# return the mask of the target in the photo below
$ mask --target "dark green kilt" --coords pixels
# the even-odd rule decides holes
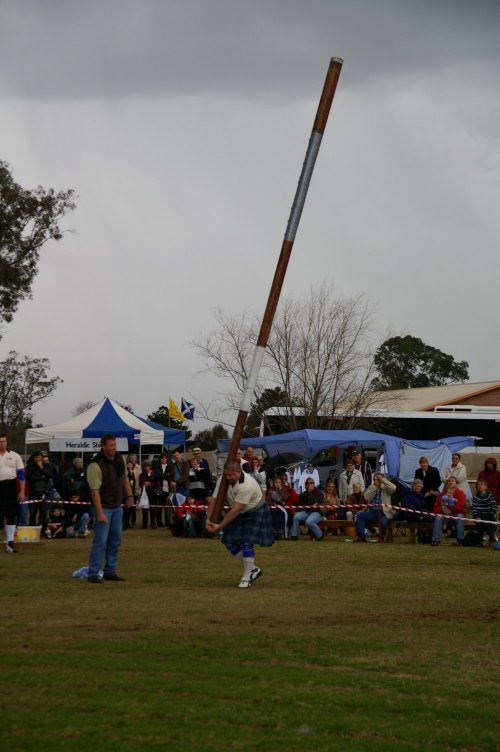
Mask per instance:
[[[274,542],[274,535],[271,520],[270,511],[268,505],[264,502],[257,508],[245,513],[240,513],[228,526],[223,529],[222,543],[241,546],[245,543],[250,543],[266,547],[272,546]]]

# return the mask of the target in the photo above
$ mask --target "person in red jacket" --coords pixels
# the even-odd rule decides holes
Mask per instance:
[[[200,501],[189,495],[183,504],[176,508],[175,512],[184,532],[184,536],[188,538],[195,538],[197,533],[201,535],[203,531],[203,521],[205,517],[206,509],[204,501]]]
[[[477,480],[483,480],[487,482],[488,488],[495,498],[497,505],[500,505],[500,471],[497,470],[497,460],[493,457],[488,457],[484,465],[484,469],[480,471]]]
[[[434,514],[440,515],[435,517],[431,543],[432,546],[437,546],[440,542],[442,526],[445,518],[450,516],[455,518],[456,532],[457,539],[455,545],[462,546],[464,535],[464,521],[466,510],[466,497],[463,491],[458,487],[457,480],[453,475],[449,477],[443,489],[436,499],[433,509]]]

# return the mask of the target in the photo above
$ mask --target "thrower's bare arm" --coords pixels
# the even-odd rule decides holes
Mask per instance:
[[[218,523],[211,520],[211,514],[213,510],[215,502],[215,497],[209,497],[208,502],[208,507],[206,529],[211,533],[217,533],[232,522],[240,513],[241,511],[245,509],[245,505],[239,503],[235,503],[222,520]]]

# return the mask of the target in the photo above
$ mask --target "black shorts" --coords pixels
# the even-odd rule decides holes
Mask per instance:
[[[20,504],[19,506],[16,480],[5,480],[0,482],[0,514],[1,514],[8,518],[19,516]]]

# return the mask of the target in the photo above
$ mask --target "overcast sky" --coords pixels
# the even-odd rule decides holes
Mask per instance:
[[[75,188],[78,207],[63,222],[73,232],[43,248],[32,300],[22,303],[13,322],[3,328],[0,358],[10,350],[51,360],[53,374],[65,379],[55,395],[35,410],[35,421],[48,424],[69,418],[78,403],[108,395],[130,405],[142,416],[173,398],[212,403],[224,384],[200,372],[204,365],[190,343],[211,328],[216,304],[235,313],[246,309],[263,313],[329,60],[334,55],[345,61],[285,282],[284,292],[307,295],[310,287],[330,279],[341,296],[364,292],[376,309],[377,335],[410,333],[470,364],[471,381],[500,379],[498,344],[500,197],[500,63],[500,2],[451,0],[4,0],[0,0],[0,157],[10,163],[15,179],[25,187]],[[225,419],[213,403],[211,417]]]

